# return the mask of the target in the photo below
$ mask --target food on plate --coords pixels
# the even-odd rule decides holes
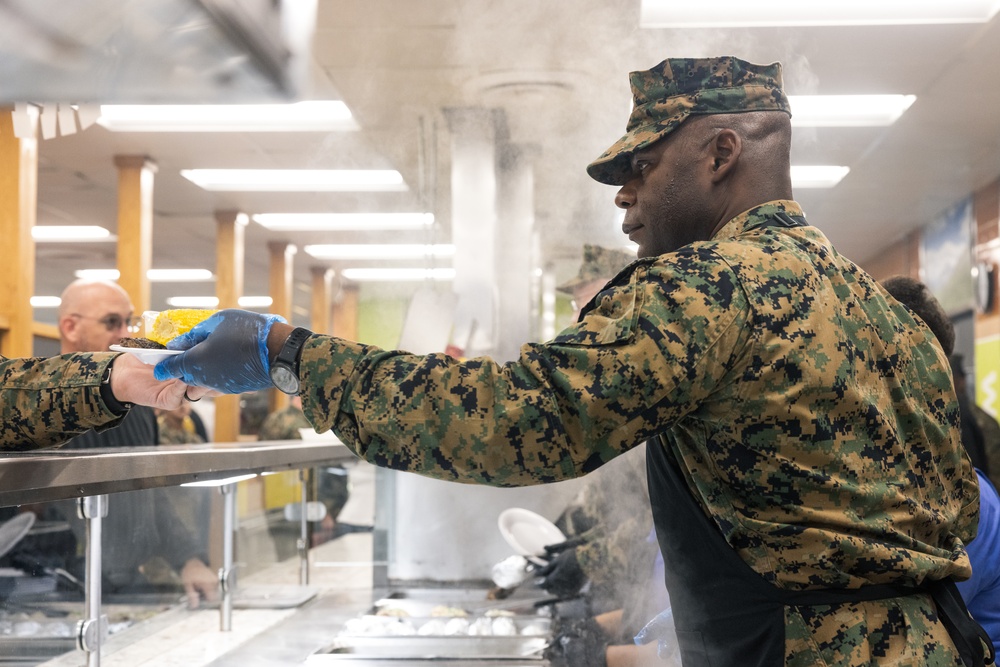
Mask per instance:
[[[518,635],[518,630],[512,618],[501,616],[492,619],[492,634],[495,636],[513,636]]]
[[[354,618],[347,621],[341,634],[345,636],[407,636],[416,634],[416,630],[409,620],[399,617],[374,615],[376,616],[364,616],[360,618]]]
[[[148,338],[130,337],[124,337],[119,340],[117,344],[122,347],[128,348],[149,349],[165,349],[165,345],[149,339]]]
[[[173,309],[160,312],[156,317],[151,328],[147,333],[147,338],[164,345],[172,339],[189,331],[195,326],[217,312],[216,310],[204,309]]]
[[[376,615],[379,616],[404,617],[410,616],[409,612],[403,608],[393,607],[384,607],[377,610]]]
[[[546,636],[550,630],[549,622],[543,618],[528,622],[516,620],[518,616],[506,610],[490,610],[481,616],[402,617],[381,615],[386,611],[406,612],[398,608],[389,607],[378,611],[376,615],[367,615],[348,620],[341,631],[340,636],[435,636],[439,637],[506,636]]]
[[[502,600],[510,596],[517,588],[505,588],[495,585],[487,591],[486,598],[488,600]]]
[[[437,605],[431,609],[430,615],[433,617],[463,617],[468,615],[466,610],[458,607],[442,605]]]

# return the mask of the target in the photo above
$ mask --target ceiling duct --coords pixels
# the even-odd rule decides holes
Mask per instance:
[[[0,0],[0,102],[159,103],[221,103],[285,101],[301,95],[307,78],[311,36],[315,28],[316,0],[73,0]]]

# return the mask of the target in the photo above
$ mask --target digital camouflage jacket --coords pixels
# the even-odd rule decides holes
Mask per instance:
[[[59,444],[73,436],[94,428],[100,429],[118,424],[119,420],[106,406],[100,396],[100,382],[107,367],[116,354],[112,353],[87,353],[44,358],[0,359],[0,451],[23,451]]]
[[[930,330],[888,296],[869,275],[840,255],[816,227],[761,227],[778,212],[802,215],[796,202],[776,200],[731,219],[711,240],[631,264],[593,300],[579,322],[548,342],[524,345],[518,361],[501,365],[482,358],[461,362],[442,354],[419,356],[316,335],[306,344],[301,361],[304,412],[319,432],[331,428],[366,461],[447,480],[504,486],[546,483],[582,475],[651,437],[664,433],[693,496],[745,563],[775,586],[791,589],[854,588],[868,583],[914,585],[927,578],[968,577],[971,571],[964,545],[976,535],[979,488],[958,436],[958,408],[947,360]],[[927,595],[790,612],[786,616],[788,664],[814,664],[816,645],[828,665],[876,664],[880,655],[903,656],[901,664],[955,664],[951,646]]]

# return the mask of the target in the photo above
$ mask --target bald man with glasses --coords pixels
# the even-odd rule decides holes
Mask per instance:
[[[193,608],[202,596],[214,600],[217,590],[217,576],[205,565],[208,559],[201,542],[182,521],[167,497],[160,489],[111,495],[104,549],[104,577],[107,591],[125,593],[141,592],[151,586],[142,573],[143,564],[154,556],[162,556],[179,574]],[[105,352],[122,338],[130,335],[130,328],[139,324],[128,292],[116,283],[105,281],[76,280],[62,292],[59,314],[60,350],[62,354]],[[137,405],[131,408],[117,428],[100,431],[90,430],[70,440],[63,449],[85,449],[154,446],[160,441],[155,413],[151,408]],[[83,523],[76,527],[82,537]]]
[[[139,318],[135,316],[131,300],[123,288],[113,282],[79,280],[70,284],[62,293],[59,314],[60,350],[62,354],[81,352],[106,351],[138,326]]]

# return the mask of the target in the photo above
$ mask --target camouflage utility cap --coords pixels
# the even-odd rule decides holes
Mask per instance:
[[[627,133],[587,168],[588,174],[597,181],[612,185],[622,185],[630,178],[632,155],[667,135],[691,115],[706,115],[768,110],[782,111],[791,115],[788,100],[782,88],[781,64],[757,65],[731,56],[699,59],[685,58],[667,59],[650,70],[630,73],[630,80],[634,98],[633,107],[627,126]]]
[[[572,294],[573,290],[577,287],[598,279],[609,280],[615,276],[624,268],[636,259],[635,253],[620,249],[611,249],[595,245],[585,244],[583,261],[576,276],[570,280],[556,287],[560,291]]]

